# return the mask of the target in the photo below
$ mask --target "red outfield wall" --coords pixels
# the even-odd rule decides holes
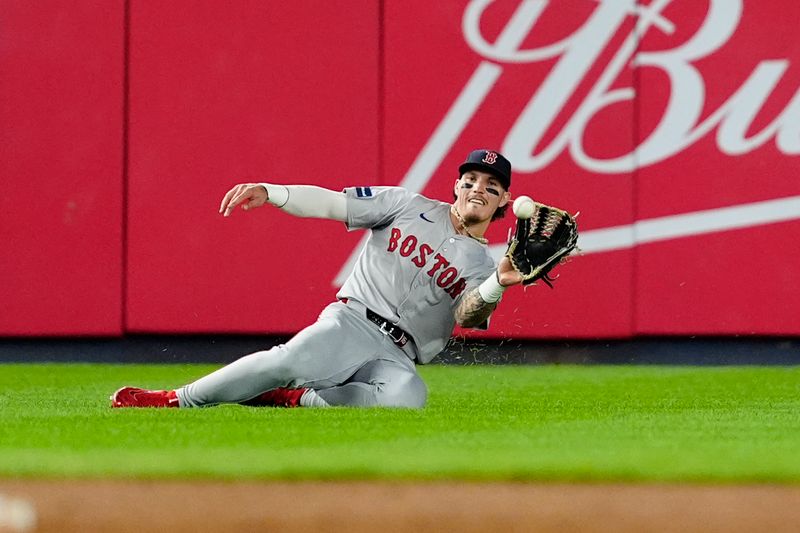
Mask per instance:
[[[583,254],[562,267],[555,291],[542,286],[507,293],[486,336],[525,338],[625,337],[642,334],[800,334],[799,236],[800,70],[793,64],[800,55],[792,24],[800,14],[796,2],[695,1],[645,2],[599,2],[586,0],[426,2],[422,0],[349,2],[347,10],[317,2],[237,2],[220,9],[214,3],[129,1],[128,8],[128,98],[124,86],[125,4],[80,2],[76,5],[3,3],[0,53],[2,110],[4,208],[0,213],[2,294],[0,334],[118,334],[124,332],[210,332],[291,333],[309,323],[332,297],[362,238],[334,222],[296,220],[272,208],[222,219],[216,212],[223,193],[238,180],[268,180],[328,186],[398,184],[448,201],[458,164],[473,146],[499,147],[516,166],[512,191],[579,212]],[[488,234],[500,254],[510,219],[503,219]],[[127,101],[129,119],[126,130],[121,109]]]
[[[124,1],[120,0],[27,2],[22,0],[0,1],[0,334],[27,335],[117,335],[123,333],[123,141]]]

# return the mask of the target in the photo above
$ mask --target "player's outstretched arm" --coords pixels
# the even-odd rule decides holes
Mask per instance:
[[[455,312],[456,321],[459,326],[468,328],[478,326],[484,323],[496,308],[499,300],[506,288],[522,283],[522,276],[512,267],[508,258],[504,257],[501,261],[496,272],[479,286],[465,293]]]
[[[246,183],[236,185],[223,198],[219,212],[225,216],[229,216],[237,206],[241,205],[245,211],[270,203],[295,216],[302,217],[323,218],[346,222],[346,194],[319,187],[306,185],[292,185],[288,186],[263,183]]]
[[[497,302],[487,303],[481,296],[477,287],[465,293],[456,309],[455,314],[456,323],[461,327],[468,328],[476,327],[482,324],[486,321],[497,306]]]

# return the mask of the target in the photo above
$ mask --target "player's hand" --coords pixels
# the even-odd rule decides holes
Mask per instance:
[[[499,263],[497,271],[500,284],[507,287],[519,284],[523,281],[522,275],[514,269],[508,257],[503,257]]]
[[[221,203],[219,211],[225,217],[229,216],[236,207],[241,204],[244,211],[263,206],[268,201],[268,194],[266,189],[263,185],[254,183],[237,184],[226,193]]]

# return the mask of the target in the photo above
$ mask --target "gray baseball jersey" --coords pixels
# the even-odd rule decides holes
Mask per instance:
[[[463,295],[491,275],[495,266],[486,246],[471,238],[456,233],[449,216],[450,204],[430,199],[398,187],[356,187],[347,189],[347,229],[371,228],[371,235],[360,255],[353,271],[339,292],[337,297],[357,300],[409,333],[414,341],[417,363],[427,363],[445,347],[455,325],[454,312]]]
[[[414,362],[427,363],[446,345],[455,324],[454,310],[465,293],[491,275],[494,265],[485,245],[456,233],[449,216],[449,204],[432,200],[397,187],[359,187],[346,189],[348,229],[369,228],[372,233],[353,271],[338,294],[341,299],[325,308],[316,322],[300,332],[285,344],[248,355],[176,391],[181,407],[195,407],[245,401],[275,387],[309,388],[317,395],[316,405],[423,407],[426,401],[427,388],[416,372]],[[399,345],[367,318],[367,308],[396,324],[411,336],[414,341]]]

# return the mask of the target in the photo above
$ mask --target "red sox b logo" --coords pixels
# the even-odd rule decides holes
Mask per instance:
[[[491,165],[495,163],[497,159],[497,153],[491,151],[487,151],[482,161],[486,163]]]

